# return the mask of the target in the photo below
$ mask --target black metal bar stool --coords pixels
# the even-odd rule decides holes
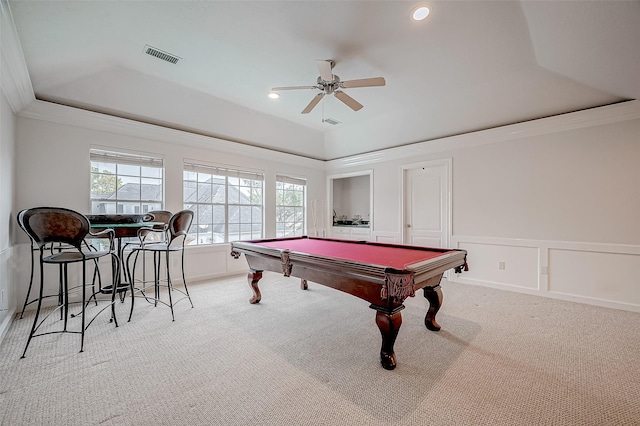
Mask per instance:
[[[70,209],[50,207],[39,207],[22,211],[19,221],[39,251],[40,285],[38,303],[34,320],[22,355],[23,359],[33,337],[56,333],[76,333],[81,334],[80,352],[83,352],[85,330],[91,323],[106,307],[101,310],[86,324],[85,314],[87,301],[86,292],[87,281],[86,276],[86,264],[87,260],[93,261],[105,256],[111,256],[114,282],[110,306],[113,320],[117,327],[117,320],[115,316],[115,299],[116,291],[115,278],[119,272],[119,259],[114,244],[114,231],[110,229],[94,234],[89,232],[89,220],[83,215]],[[39,321],[44,295],[44,264],[52,264],[59,265],[61,270],[60,291],[61,300],[56,308]],[[68,330],[67,325],[69,317],[69,292],[79,288],[82,292],[81,331]],[[36,334],[39,328],[50,315],[58,309],[62,309],[63,329]],[[82,263],[82,280],[78,286],[69,288],[68,265],[75,263]],[[105,250],[88,250],[85,241],[85,237],[96,238],[107,238],[109,242],[109,248]],[[72,250],[55,251],[50,253],[47,249],[50,244],[61,243],[73,248]]]
[[[126,262],[129,282],[133,283],[138,255],[142,253],[143,259],[147,251],[153,253],[154,265],[154,295],[152,299],[144,293],[146,284],[143,277],[142,288],[138,289],[146,300],[151,299],[156,307],[159,302],[170,307],[173,321],[175,319],[173,307],[182,299],[188,299],[193,309],[193,304],[189,294],[184,269],[184,247],[186,238],[192,222],[194,213],[190,210],[182,210],[172,215],[166,229],[142,228],[138,232],[140,243],[132,246]],[[171,252],[181,252],[181,268],[183,285],[184,289],[175,288],[171,280],[170,257]],[[169,302],[161,301],[160,294],[161,282],[166,282],[168,293]],[[164,253],[167,277],[165,281],[160,279],[160,268],[162,259]],[[150,233],[166,233],[166,241],[159,241],[148,238]],[[184,296],[174,301],[172,295],[175,290]],[[130,258],[135,255],[132,270],[130,266]],[[133,302],[130,314],[130,320],[133,312]]]
[[[29,238],[30,245],[29,249],[30,253],[30,273],[29,284],[19,319],[23,318],[25,310],[30,304],[38,302],[39,297],[30,299],[34,279],[35,267],[35,252],[40,250],[26,230],[24,224],[24,220],[23,216],[27,209],[18,212],[17,221],[19,226]],[[44,298],[57,297],[59,306],[63,303],[62,280],[63,270],[60,264],[60,278],[57,294],[49,294],[41,297]],[[73,249],[73,247],[59,243],[50,243],[48,250],[51,254],[65,250]],[[100,271],[98,265],[98,259],[94,259],[95,266],[93,276],[92,283],[95,293],[95,282],[98,281],[101,288],[101,280]],[[96,250],[85,241],[84,243],[87,248],[91,250]],[[61,312],[61,320],[62,318],[62,310]]]

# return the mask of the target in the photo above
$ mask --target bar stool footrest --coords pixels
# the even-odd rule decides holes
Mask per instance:
[[[130,290],[130,285],[127,283],[120,283],[122,284],[118,284],[116,289],[116,293],[122,293],[127,291]],[[103,287],[98,291],[102,294],[112,294],[112,285],[108,285]]]

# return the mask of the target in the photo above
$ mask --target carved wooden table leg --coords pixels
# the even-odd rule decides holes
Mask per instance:
[[[396,360],[394,350],[394,344],[398,334],[399,329],[402,323],[402,317],[400,312],[396,312],[392,314],[385,313],[378,310],[376,313],[376,323],[380,330],[382,337],[382,343],[380,355],[381,365],[388,370],[393,370],[396,366]]]
[[[441,328],[437,322],[435,318],[437,313],[442,305],[443,298],[443,294],[440,285],[433,287],[424,287],[423,290],[424,296],[428,301],[430,305],[427,313],[425,319],[425,324],[428,329],[432,331],[439,331]]]
[[[308,284],[306,279],[301,279],[301,289],[303,290],[307,290],[308,288]]]
[[[250,304],[256,304],[260,302],[261,298],[261,294],[258,286],[258,282],[262,277],[262,271],[250,270],[248,276],[248,281],[254,295],[250,300]]]

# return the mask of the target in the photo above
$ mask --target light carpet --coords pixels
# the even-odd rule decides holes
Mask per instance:
[[[247,303],[251,293],[245,275],[190,285],[195,308],[184,302],[177,304],[174,323],[166,306],[153,307],[138,298],[132,322],[126,322],[129,301],[117,306],[121,325],[116,329],[105,312],[87,330],[85,352],[79,353],[79,335],[53,335],[33,339],[25,360],[20,358],[33,316],[14,321],[0,348],[0,417],[3,425],[495,425],[640,425],[640,314],[443,281],[444,303],[438,316],[441,332],[428,332],[423,322],[428,303],[421,295],[408,299],[395,349],[399,366],[391,372],[379,366],[380,333],[366,301],[311,282],[308,291],[300,290],[298,279],[265,272],[260,285],[264,299],[257,306]]]

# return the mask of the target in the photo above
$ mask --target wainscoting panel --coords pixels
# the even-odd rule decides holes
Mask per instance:
[[[538,274],[539,266],[539,248],[505,243],[488,243],[466,242],[460,241],[456,248],[468,250],[468,257],[469,271],[462,274],[465,280],[483,282],[505,286],[516,287],[533,290],[538,290],[540,286]]]
[[[194,247],[187,247],[185,254],[185,271],[187,280],[192,282],[206,280],[239,273],[248,270],[248,266],[244,257],[235,262],[230,254],[231,250],[229,244],[221,244],[217,245]],[[172,265],[172,269],[179,271],[179,265]]]
[[[549,292],[554,293],[598,299],[637,306],[640,306],[640,279],[637,274],[640,269],[640,255],[636,254],[560,249],[549,249]]]
[[[637,271],[640,269],[640,246],[594,243],[455,236],[452,239],[452,247],[468,250],[469,271],[459,274],[449,274],[449,281],[478,285],[601,306],[640,312],[640,279]]]
[[[372,241],[380,243],[395,244],[401,244],[401,238],[398,234],[394,233],[385,233],[373,231],[371,242]]]

